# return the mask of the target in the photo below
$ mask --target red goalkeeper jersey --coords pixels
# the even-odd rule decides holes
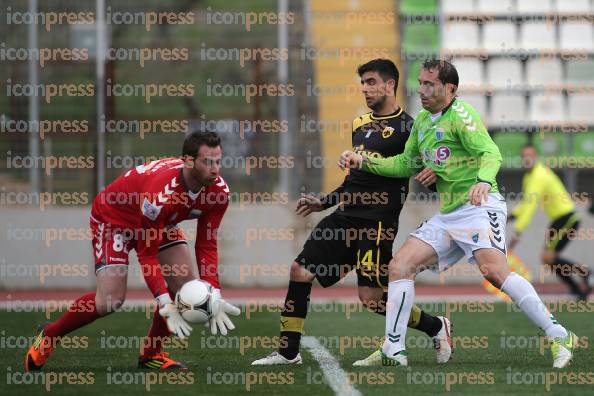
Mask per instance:
[[[94,200],[91,214],[93,218],[112,227],[134,230],[135,248],[141,265],[159,266],[157,258],[159,244],[167,227],[189,219],[197,219],[195,250],[201,277],[219,289],[218,271],[217,231],[229,203],[229,188],[220,175],[213,185],[204,187],[196,194],[188,190],[182,175],[183,161],[174,157],[153,161],[135,168],[120,176],[102,191]],[[152,292],[158,296],[160,286],[148,284]],[[160,284],[163,278],[159,270],[160,280],[153,281]]]

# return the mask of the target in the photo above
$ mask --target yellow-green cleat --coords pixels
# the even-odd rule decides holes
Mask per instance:
[[[578,342],[578,337],[574,333],[567,329],[568,335],[565,337],[557,337],[552,340],[551,349],[551,353],[554,361],[552,366],[555,368],[563,368],[567,366],[571,361],[573,354],[574,349]]]
[[[353,363],[353,366],[408,366],[407,358],[407,354],[405,350],[399,352],[393,357],[389,357],[383,353],[381,349],[378,349],[366,358]]]

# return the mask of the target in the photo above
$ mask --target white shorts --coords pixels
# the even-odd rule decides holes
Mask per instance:
[[[506,256],[505,231],[507,216],[507,208],[504,198],[498,193],[488,193],[488,203],[479,206],[475,206],[468,203],[447,214],[439,213],[421,224],[411,235],[427,243],[434,249],[438,256],[438,266],[434,269],[440,272],[444,271],[465,257],[469,263],[476,263],[472,253],[476,250],[486,248],[495,248]]]

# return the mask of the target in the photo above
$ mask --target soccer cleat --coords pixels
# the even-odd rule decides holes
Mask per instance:
[[[35,339],[26,354],[25,367],[25,371],[39,371],[45,364],[50,355],[54,350],[51,339],[45,335],[44,328],[40,325],[38,328],[38,332],[35,337]]]
[[[563,368],[569,364],[573,356],[573,351],[575,347],[578,342],[578,337],[574,333],[567,329],[568,335],[565,337],[556,337],[552,340],[551,349],[551,353],[554,360],[553,364],[553,368]]]
[[[438,317],[442,323],[442,327],[436,336],[432,337],[433,347],[436,351],[437,357],[437,363],[442,364],[447,363],[450,359],[453,352],[452,330],[452,326],[449,319],[445,317],[439,316]]]
[[[380,349],[381,358],[381,362],[382,366],[408,366],[407,354],[406,350],[401,350],[403,351],[398,352],[391,357],[385,354]]]
[[[382,366],[382,353],[379,349],[375,351],[372,354],[365,358],[361,360],[358,360],[353,363],[353,366]]]
[[[302,359],[300,353],[293,359],[288,359],[283,356],[279,353],[275,351],[268,355],[267,357],[256,360],[251,363],[251,365],[282,365],[295,364],[299,365],[302,364]]]
[[[366,358],[361,360],[355,361],[352,366],[367,366],[365,367],[374,366],[408,366],[407,355],[405,350],[399,352],[392,357],[386,356],[380,348]]]
[[[167,370],[171,369],[186,370],[188,369],[186,365],[182,363],[169,358],[169,353],[165,352],[159,352],[154,355],[150,356],[140,356],[138,362],[138,368],[150,369],[159,370]]]

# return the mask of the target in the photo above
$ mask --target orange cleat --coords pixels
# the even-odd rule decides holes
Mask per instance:
[[[154,355],[150,356],[140,356],[138,363],[138,368],[165,370],[171,369],[186,370],[188,369],[186,365],[182,363],[169,358],[169,353],[165,352],[159,352]]]
[[[55,347],[52,343],[52,341],[49,337],[45,335],[44,328],[40,325],[38,328],[38,332],[33,343],[30,347],[26,354],[25,367],[25,371],[39,371],[45,364],[50,355],[54,351]]]

